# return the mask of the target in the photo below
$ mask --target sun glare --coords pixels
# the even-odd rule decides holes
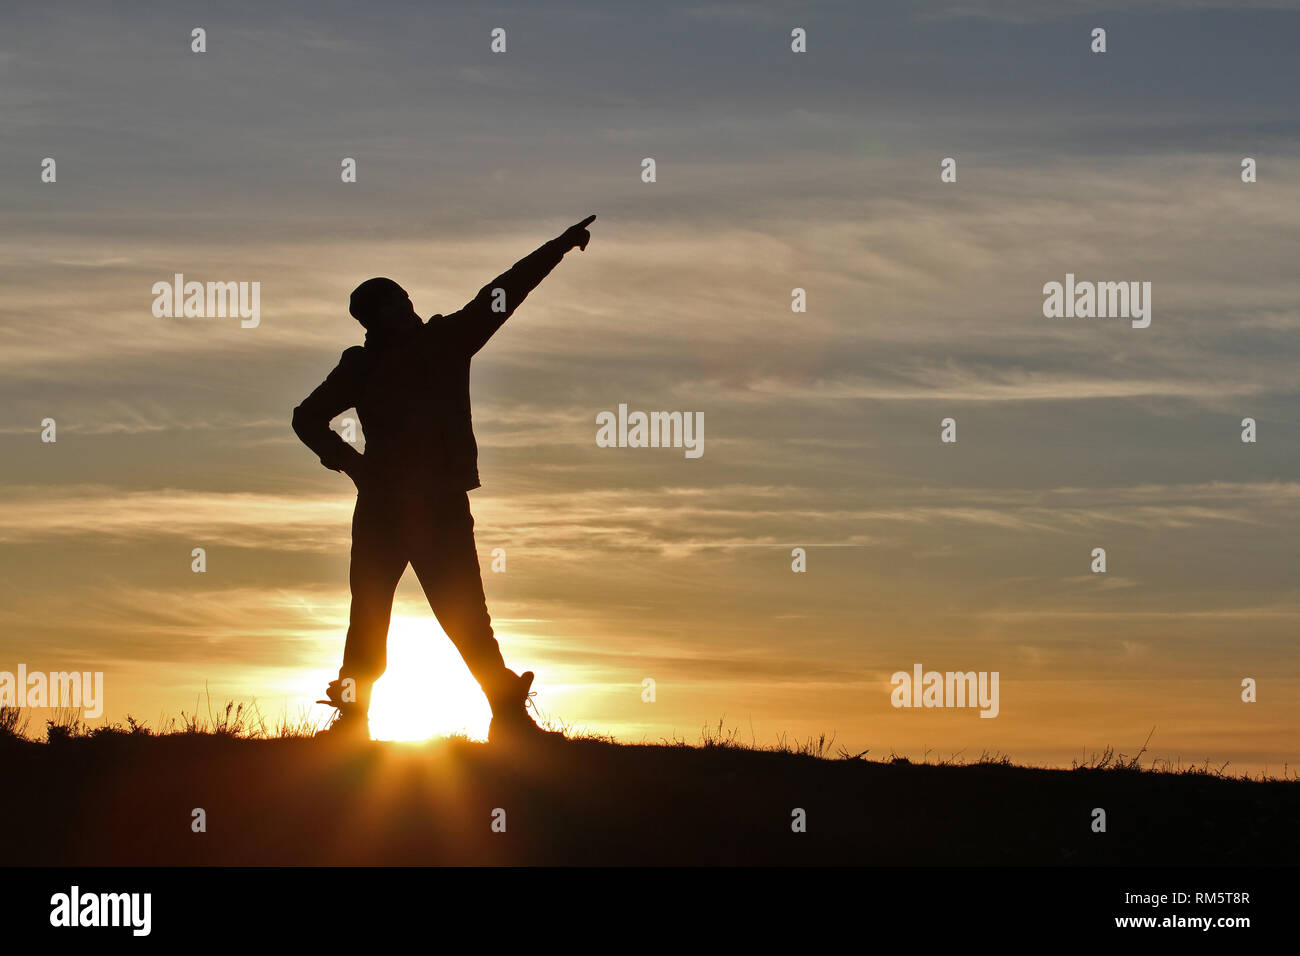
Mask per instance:
[[[432,616],[425,618],[393,617],[388,640],[388,666],[385,674],[374,686],[370,711],[371,734],[374,739],[398,741],[417,741],[461,732],[475,739],[486,739],[491,712],[485,697],[456,650]]]

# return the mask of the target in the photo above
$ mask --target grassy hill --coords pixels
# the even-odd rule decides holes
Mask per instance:
[[[251,737],[234,734],[228,721],[205,733],[193,722],[181,733],[52,727],[45,743],[0,732],[0,814],[9,824],[0,865],[299,864],[835,864],[858,865],[1290,863],[1300,858],[1300,782],[1228,778],[1210,771],[1159,772],[1137,769],[1135,760],[1067,770],[1024,768],[999,760],[963,765],[912,764],[747,748],[709,736],[704,746],[619,744],[587,738],[526,753],[465,740],[445,739],[417,745],[374,742],[346,747],[305,736]],[[1107,832],[1092,832],[1092,810],[1106,810]],[[806,812],[806,832],[791,831],[796,807]],[[206,814],[206,833],[192,830],[196,807]]]

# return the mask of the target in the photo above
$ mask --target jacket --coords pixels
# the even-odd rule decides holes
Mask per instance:
[[[333,372],[293,411],[292,426],[300,439],[317,454],[325,467],[351,475],[362,494],[369,490],[428,489],[461,492],[480,487],[476,440],[473,432],[470,399],[470,360],[562,258],[568,247],[558,238],[541,246],[484,287],[465,307],[449,315],[435,315],[425,323],[412,316],[412,327],[384,335],[368,332],[365,345],[346,348]],[[367,444],[364,456],[329,427],[331,421],[346,409],[356,408]],[[493,311],[493,304],[502,305],[497,289],[504,290],[504,309]]]

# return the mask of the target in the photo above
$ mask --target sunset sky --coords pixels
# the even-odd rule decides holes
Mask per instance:
[[[542,710],[570,725],[631,741],[687,738],[720,721],[758,744],[834,731],[837,746],[881,758],[1005,752],[1018,762],[1064,764],[1110,745],[1134,754],[1155,727],[1146,757],[1277,772],[1300,761],[1300,586],[1296,585],[1300,479],[1300,244],[1300,3],[1180,1],[1113,4],[955,1],[927,3],[477,4],[456,12],[425,4],[7,4],[0,18],[0,670],[103,670],[107,721],[148,721],[253,698],[272,721],[310,707],[338,668],[346,624],[351,482],[323,468],[290,430],[291,411],[364,333],[346,311],[349,290],[372,275],[396,278],[423,316],[456,310],[508,265],[589,213],[598,215],[587,252],[572,252],[474,361],[472,387],[483,487],[471,494],[489,606],[508,665],[536,670]],[[488,713],[409,571],[398,592],[389,673],[375,700],[376,735],[486,730]],[[1000,715],[891,707],[889,675],[919,663],[928,669],[1000,672]],[[261,282],[261,322],[153,316],[151,286],[178,273],[191,280]],[[1152,282],[1152,323],[1043,317],[1044,283],[1079,280]],[[704,450],[597,448],[595,415],[618,408],[704,412]],[[942,158],[957,159],[957,183],[939,182]],[[1089,52],[1093,27],[1107,29],[1107,53]],[[790,52],[792,28],[806,28],[808,53]],[[492,28],[507,30],[507,53],[489,52]],[[1258,183],[1241,182],[1242,157],[1258,161]],[[357,183],[340,182],[342,158],[357,159]],[[944,417],[957,419],[957,443],[939,442]],[[1259,423],[1256,444],[1239,440],[1244,416]],[[487,571],[495,547],[506,549],[507,573]],[[192,28],[207,30],[207,53],[190,52]],[[190,571],[192,548],[207,549],[207,573]],[[791,573],[793,547],[807,549],[807,573]],[[794,287],[807,289],[807,314],[790,311]],[[1258,703],[1241,702],[1244,677],[1258,681]],[[1107,549],[1107,573],[1089,571],[1095,547]],[[657,183],[641,182],[642,158],[656,159]],[[57,183],[41,182],[43,158],[57,160]],[[57,443],[40,441],[44,418],[57,420]]]

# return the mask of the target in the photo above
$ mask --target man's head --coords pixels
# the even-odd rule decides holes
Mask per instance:
[[[395,331],[421,322],[407,293],[400,285],[388,278],[371,278],[360,284],[351,294],[349,312],[368,330]]]

